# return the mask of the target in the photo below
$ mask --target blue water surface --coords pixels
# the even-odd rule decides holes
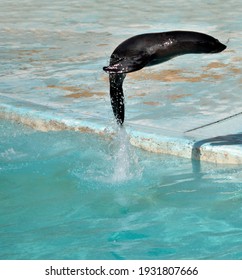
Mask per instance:
[[[209,164],[163,155],[153,154],[131,147],[125,130],[117,131],[113,137],[82,133],[75,131],[59,131],[41,132],[10,121],[0,120],[0,259],[242,259],[242,167]],[[196,120],[208,123],[236,113],[241,107],[241,17],[242,9],[241,2],[236,0],[226,1],[218,0],[212,1],[140,1],[60,0],[56,1],[38,0],[0,0],[0,113],[18,114],[18,120],[29,118],[28,123],[42,121],[60,122],[69,127],[86,127],[86,122],[96,129],[102,120],[106,129],[113,116],[110,104],[108,78],[101,68],[108,64],[110,55],[116,46],[126,39],[136,34],[174,30],[193,30],[210,34],[227,45],[227,50],[221,54],[209,56],[185,56],[153,69],[162,77],[162,69],[182,74],[182,80],[152,79],[150,73],[138,79],[127,77],[125,81],[126,111],[126,120],[160,128],[176,129],[184,124],[198,126]],[[183,82],[186,77],[203,77],[197,82]]]
[[[113,138],[71,131],[40,132],[13,122],[0,120],[0,259],[242,259],[242,166],[227,166],[195,162],[185,159],[149,153],[130,146],[123,133],[122,141],[118,138],[120,132]]]

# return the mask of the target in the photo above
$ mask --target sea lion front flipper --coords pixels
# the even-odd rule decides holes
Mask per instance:
[[[124,106],[124,98],[122,84],[123,86],[123,81],[126,75],[123,73],[109,73],[110,89],[110,91],[111,103],[114,115],[118,124],[121,125],[123,124],[124,120],[125,109]]]
[[[110,65],[102,68],[104,71],[112,73],[128,73],[140,70],[148,64],[149,64],[152,59],[150,55],[146,52],[139,52],[139,54],[121,58],[116,55],[112,55],[110,61]]]

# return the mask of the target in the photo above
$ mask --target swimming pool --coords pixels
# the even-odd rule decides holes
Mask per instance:
[[[192,30],[206,33],[217,38],[228,47],[222,54],[187,55],[182,56],[168,62],[127,75],[124,85],[126,104],[126,116],[125,123],[128,133],[133,136],[132,143],[151,151],[150,138],[156,150],[164,150],[164,147],[170,147],[165,152],[190,158],[192,146],[196,142],[220,136],[234,135],[241,131],[241,118],[233,122],[223,122],[219,125],[206,127],[201,130],[194,129],[239,113],[241,117],[241,75],[242,71],[241,62],[242,58],[241,43],[241,5],[239,1],[204,1],[199,4],[199,9],[193,9],[198,5],[196,0],[183,1],[176,0],[175,4],[165,1],[151,1],[142,4],[137,0],[127,3],[123,0],[111,1],[87,1],[71,0],[67,2],[63,0],[53,1],[24,0],[22,5],[15,1],[2,0],[0,4],[0,57],[1,61],[0,76],[0,114],[6,117],[14,113],[17,119],[35,125],[40,119],[55,124],[62,124],[62,127],[83,128],[87,127],[98,133],[105,133],[110,127],[113,115],[110,103],[108,75],[101,69],[108,64],[110,55],[116,46],[129,37],[137,34],[153,32],[163,32],[171,30]],[[202,152],[198,157],[202,160],[238,163],[242,162],[241,146],[235,144],[224,147],[213,146],[206,142],[201,148]],[[169,140],[173,140],[174,145],[169,145]]]
[[[242,259],[242,165],[219,165],[170,156],[149,153],[130,146],[129,137],[139,146],[151,148],[150,136],[181,136],[187,130],[239,112],[241,108],[241,63],[242,59],[241,40],[241,1],[203,1],[198,4],[196,0],[156,1],[143,2],[118,0],[114,1],[63,0],[53,1],[23,0],[20,5],[17,1],[2,0],[0,4],[0,159],[0,259]],[[114,48],[125,39],[133,35],[150,32],[160,32],[177,29],[202,31],[216,37],[229,46],[222,56],[189,56],[178,58],[163,66],[126,77],[125,86],[127,104],[126,129],[117,131],[114,125],[108,90],[108,78],[102,70]],[[213,127],[198,139],[197,148],[213,137]],[[241,121],[237,123],[229,134],[233,136],[239,131]],[[176,146],[174,141],[169,145],[181,152],[183,146]],[[241,141],[237,141],[235,152],[241,151]],[[82,133],[78,130],[97,132],[102,135]],[[219,131],[226,136],[227,131],[220,126]],[[225,136],[224,146],[231,144]],[[27,124],[45,133],[20,124]],[[148,141],[142,142],[145,131]],[[18,122],[11,122],[5,118],[14,119]],[[187,155],[192,157],[189,148]]]
[[[153,154],[131,147],[127,142],[122,146],[117,138],[109,139],[89,134],[67,131],[40,132],[16,123],[1,120],[0,129],[0,259],[242,259],[242,189],[241,184],[242,168],[205,163],[193,162],[189,160],[170,156]]]

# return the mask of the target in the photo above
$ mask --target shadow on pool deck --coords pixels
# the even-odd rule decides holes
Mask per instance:
[[[242,132],[241,132],[237,134],[231,134],[223,136],[218,136],[210,138],[209,138],[195,142],[192,148],[192,159],[195,159],[200,161],[201,151],[201,147],[205,144],[209,143],[212,146],[220,146],[227,145],[225,146],[237,145],[241,145],[242,143]]]
[[[201,171],[201,159],[200,161],[201,155],[201,149],[202,145],[209,143],[212,146],[221,146],[225,145],[229,146],[234,145],[241,145],[242,143],[242,131],[241,133],[235,134],[231,134],[223,136],[220,136],[209,138],[195,142],[192,148],[191,158],[192,160],[193,173],[196,174],[196,177],[200,177],[202,176]]]
[[[242,144],[242,131],[241,133],[235,134],[231,134],[223,136],[219,136],[206,139],[199,141],[194,144],[193,149],[195,149],[199,148],[203,145],[207,143],[209,143],[213,146],[230,145],[237,145]]]

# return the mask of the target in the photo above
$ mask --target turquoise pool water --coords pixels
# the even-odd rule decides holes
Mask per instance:
[[[40,132],[9,121],[0,120],[0,259],[242,259],[242,167],[226,166],[195,162],[185,159],[162,155],[148,153],[130,146],[125,136],[125,131],[120,132],[124,140],[120,142],[117,136],[112,139],[106,139],[100,136],[67,131],[51,132]]]
[[[151,154],[130,146],[125,130],[117,131],[117,136],[110,138],[110,133],[100,136],[71,131],[40,132],[16,123],[0,119],[0,259],[242,259],[242,167],[202,163],[170,156]],[[20,1],[0,0],[0,117],[18,116],[14,118],[32,124],[42,120],[63,123],[62,127],[88,127],[99,132],[111,129],[113,115],[110,104],[108,78],[101,68],[106,65],[114,48],[125,39],[135,34],[173,30],[194,30],[210,34],[228,45],[226,52],[219,56],[182,57],[147,72],[139,72],[140,76],[127,77],[125,81],[125,92],[127,103],[127,128],[148,127],[157,131],[183,132],[191,128],[240,112],[241,104],[241,36],[241,19],[242,7],[240,1],[203,1],[198,4],[196,0],[157,1],[142,2],[137,0],[129,1],[72,0],[68,1],[26,0]],[[239,124],[236,132],[241,131]],[[202,135],[206,139],[212,136]]]

